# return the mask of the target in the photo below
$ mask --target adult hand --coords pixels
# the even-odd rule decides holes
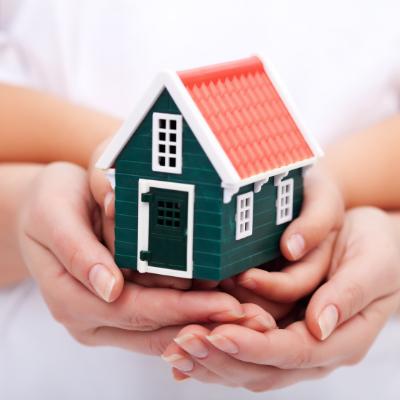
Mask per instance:
[[[219,292],[184,292],[168,288],[157,289],[144,287],[131,282],[124,282],[123,276],[106,247],[100,243],[101,231],[101,221],[100,212],[91,194],[86,171],[72,164],[56,163],[44,168],[32,185],[20,214],[19,233],[20,246],[25,262],[36,281],[50,310],[57,321],[61,322],[79,342],[89,345],[110,345],[151,354],[160,354],[180,328],[176,326],[195,322],[202,323],[235,321],[243,317],[244,309],[237,300],[227,294]]]
[[[383,326],[398,306],[400,301],[400,234],[386,213],[370,208],[360,208],[347,212],[344,225],[333,248],[333,259],[327,282],[314,294],[307,309],[306,320],[296,322],[281,330],[272,329],[261,332],[235,325],[222,325],[212,330],[197,325],[185,327],[178,335],[175,343],[169,345],[162,356],[173,365],[176,357],[186,357],[187,361],[184,371],[174,368],[175,379],[182,380],[189,376],[201,381],[241,386],[255,392],[282,388],[302,380],[320,378],[339,366],[355,364],[363,358]]]

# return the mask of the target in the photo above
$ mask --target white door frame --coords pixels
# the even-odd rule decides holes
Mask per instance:
[[[194,221],[194,209],[195,185],[143,179],[139,179],[138,194],[138,240],[137,263],[137,268],[139,272],[143,273],[145,272],[185,278],[193,278],[193,243]],[[148,193],[151,187],[156,188],[179,191],[188,193],[187,238],[187,263],[186,261],[187,271],[182,271],[149,266],[147,261],[141,261],[140,256],[141,250],[148,251],[149,239],[149,216],[150,204],[141,200],[142,193]]]

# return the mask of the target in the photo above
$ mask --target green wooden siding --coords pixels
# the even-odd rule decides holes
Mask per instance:
[[[219,280],[259,265],[279,256],[279,241],[282,233],[289,223],[275,226],[276,214],[275,203],[278,189],[273,185],[273,179],[263,186],[260,192],[254,194],[254,212],[253,235],[239,241],[235,241],[236,194],[229,204],[223,204],[223,190],[221,186],[221,180],[184,119],[183,120],[183,155],[182,174],[161,173],[152,171],[152,112],[180,114],[168,92],[164,90],[116,160],[116,197],[115,260],[120,268],[137,269],[138,180],[142,178],[192,184],[195,186],[193,259],[194,263],[193,274],[194,278]],[[294,203],[293,216],[297,217],[300,211],[303,190],[301,170],[292,171],[286,179],[294,177]],[[239,194],[254,190],[252,184],[240,189]]]
[[[242,187],[238,193],[229,204],[223,204],[222,217],[223,224],[222,229],[221,277],[222,279],[244,271],[250,268],[258,266],[277,257],[281,256],[279,246],[282,233],[290,223],[289,222],[276,226],[276,209],[277,189],[274,185],[274,179],[272,178],[264,185],[259,193],[254,193],[253,226],[253,234],[241,240],[235,240],[236,228],[235,220],[236,206],[236,196],[253,190],[253,185]],[[303,196],[303,179],[301,175],[301,168],[290,172],[284,180],[294,178],[294,191],[293,218],[299,217]]]
[[[194,276],[212,279],[218,279],[219,275],[221,252],[221,233],[222,203],[223,191],[221,187],[221,180],[190,129],[185,120],[183,120],[183,159],[182,174],[171,174],[152,171],[152,113],[156,112],[176,114],[180,113],[168,92],[164,90],[116,160],[116,198],[115,259],[120,268],[137,269],[137,247],[138,197],[138,182],[140,178],[194,184],[195,194],[194,215],[195,221],[193,249]],[[209,254],[214,257],[212,263],[204,265],[205,270],[200,263],[204,254]]]

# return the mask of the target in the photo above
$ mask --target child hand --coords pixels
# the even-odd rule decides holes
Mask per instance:
[[[186,327],[178,334],[178,343],[172,343],[163,354],[164,359],[173,360],[183,356],[189,360],[183,372],[174,368],[175,379],[181,380],[189,376],[205,382],[242,386],[252,391],[257,392],[281,388],[303,380],[320,378],[339,366],[355,364],[363,358],[385,323],[400,304],[400,236],[394,225],[385,213],[371,208],[360,208],[347,212],[344,225],[333,248],[333,259],[328,276],[328,280],[313,296],[307,309],[306,320],[293,323],[285,329],[260,332],[237,325],[223,325],[211,330],[198,325]],[[202,350],[200,358],[193,351],[193,340],[183,341],[179,339],[190,334]]]
[[[243,317],[243,308],[236,299],[222,292],[184,292],[171,289],[151,289],[129,282],[125,282],[109,251],[99,241],[101,230],[100,212],[90,192],[86,171],[72,164],[58,163],[45,167],[33,183],[20,213],[19,230],[19,239],[21,251],[26,264],[35,279],[54,318],[65,326],[76,340],[87,345],[109,345],[152,354],[160,354],[179,330],[179,325],[196,322],[203,323],[233,321]]]
[[[268,272],[262,269],[254,268],[221,282],[221,287],[228,293],[234,296],[243,303],[253,302],[267,309],[278,319],[284,316],[271,312],[278,303],[280,310],[284,310],[282,304],[290,304],[308,295],[314,291],[326,276],[330,263],[332,247],[338,231],[342,225],[344,213],[343,202],[339,190],[331,180],[319,171],[314,171],[304,180],[304,200],[300,216],[289,225],[281,239],[281,251],[287,259],[293,261],[302,258],[298,263],[286,262],[286,267],[277,272]]]

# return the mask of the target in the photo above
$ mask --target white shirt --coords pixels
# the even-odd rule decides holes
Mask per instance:
[[[400,25],[398,21],[400,2],[393,0],[328,0],[324,1],[266,0],[203,0],[199,2],[172,0],[133,1],[125,0],[0,0],[0,81],[35,88],[125,118],[159,70],[166,69],[180,70],[247,57],[257,51],[263,51],[273,62],[314,136],[323,145],[375,123],[399,111],[400,77]],[[178,384],[173,381],[169,366],[159,358],[139,355],[112,348],[87,348],[76,343],[62,326],[53,321],[34,282],[30,280],[0,292],[0,397],[7,399],[178,399],[250,399],[254,397],[273,399],[377,399],[398,399],[400,395],[400,322],[397,318],[390,321],[364,361],[356,367],[339,369],[323,380],[302,383],[282,391],[260,394],[190,381]]]

